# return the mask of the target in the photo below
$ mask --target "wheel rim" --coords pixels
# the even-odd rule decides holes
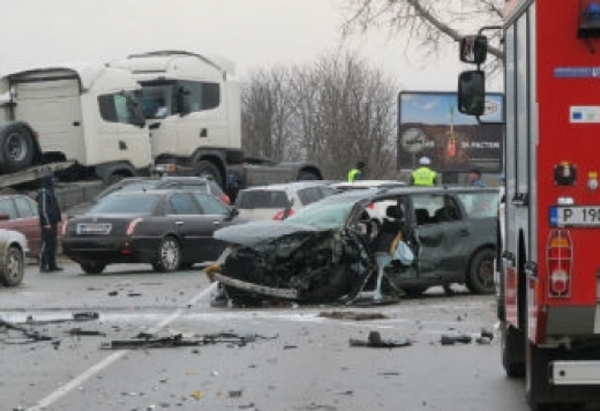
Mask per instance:
[[[165,269],[170,270],[174,269],[178,266],[179,262],[179,251],[177,243],[173,240],[166,240],[163,244],[160,251],[160,257],[163,265]]]
[[[12,160],[19,161],[23,160],[26,156],[27,152],[27,148],[25,144],[21,135],[16,133],[13,133],[8,136],[6,144],[7,148],[7,154]]]
[[[23,268],[23,263],[19,257],[17,251],[13,251],[9,253],[7,260],[7,267],[6,265],[7,272],[7,276],[12,280],[17,280],[21,277],[21,273]]]
[[[481,262],[478,268],[477,275],[479,281],[482,287],[488,290],[493,290],[494,286],[494,267],[493,260],[486,259]]]

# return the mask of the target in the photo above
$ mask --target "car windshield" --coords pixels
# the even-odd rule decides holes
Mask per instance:
[[[236,208],[241,209],[254,209],[258,208],[263,209],[273,208],[278,209],[285,208],[289,205],[289,201],[285,191],[263,190],[252,190],[248,191],[241,191],[238,195],[236,202]]]
[[[306,225],[319,229],[342,229],[354,204],[353,202],[318,202],[305,207],[301,209],[295,214],[283,221],[287,223]]]
[[[106,197],[90,210],[89,214],[150,214],[159,198],[157,195],[151,195],[144,193],[136,193],[138,194],[118,195],[110,196]]]

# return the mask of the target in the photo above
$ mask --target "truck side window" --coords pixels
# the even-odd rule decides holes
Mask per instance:
[[[100,112],[102,119],[109,122],[129,124],[135,124],[136,114],[134,111],[134,104],[129,98],[129,97],[121,93],[116,94],[102,95],[98,97]]]
[[[186,90],[186,97],[185,99],[187,106],[189,112],[195,112],[212,109],[218,107],[220,104],[220,88],[219,83],[200,82],[180,81],[179,84]]]

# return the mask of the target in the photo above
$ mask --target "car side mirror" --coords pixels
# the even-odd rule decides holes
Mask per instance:
[[[229,212],[226,218],[228,221],[233,219],[234,218],[239,215],[239,211],[237,208],[233,207],[232,206],[229,210]]]

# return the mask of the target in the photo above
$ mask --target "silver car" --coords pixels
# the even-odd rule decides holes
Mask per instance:
[[[24,276],[25,260],[29,252],[26,237],[19,232],[11,230],[0,229],[0,283],[5,286],[18,286],[22,281]]]

